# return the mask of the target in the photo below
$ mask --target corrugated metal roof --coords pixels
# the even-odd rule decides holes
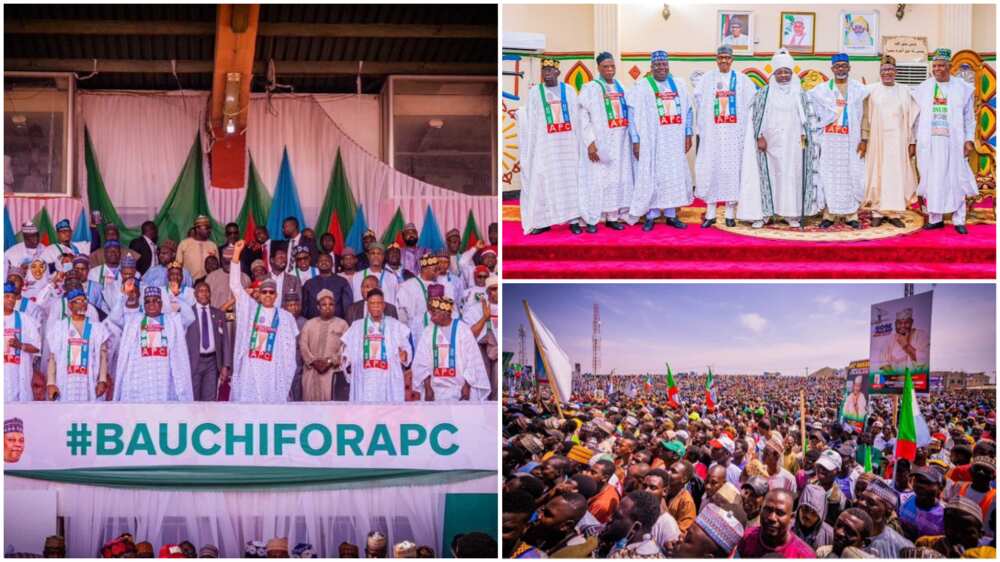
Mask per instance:
[[[262,63],[274,58],[279,82],[292,85],[300,92],[354,92],[356,78],[349,76],[297,76],[282,72],[282,61],[312,62],[317,61],[459,63],[496,63],[496,38],[410,38],[257,36],[255,60]],[[7,31],[4,37],[6,59],[117,59],[214,61],[214,37],[210,35],[115,35],[17,34]],[[263,4],[260,11],[260,23],[444,25],[497,25],[496,5],[395,5]],[[74,20],[161,21],[215,23],[216,5],[122,4],[72,5],[18,4],[5,6],[5,21]],[[78,84],[83,89],[177,89],[177,80],[170,74],[135,74],[103,72]],[[211,89],[211,73],[179,74],[181,86],[191,89]],[[379,92],[385,79],[379,76],[365,76],[362,81],[365,93]],[[266,80],[263,76],[255,76],[253,91],[263,91]]]

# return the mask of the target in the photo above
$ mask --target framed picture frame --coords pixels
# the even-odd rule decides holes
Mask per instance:
[[[839,51],[851,55],[877,55],[881,42],[879,22],[879,12],[875,10],[844,10],[840,12],[838,33],[839,39]]]
[[[816,16],[815,12],[782,11],[780,15],[779,30],[779,48],[786,48],[790,53],[805,54],[813,54],[815,49],[815,28]]]
[[[754,51],[754,42],[753,11],[718,10],[717,15],[717,45],[729,45],[733,50],[734,55],[752,55]]]

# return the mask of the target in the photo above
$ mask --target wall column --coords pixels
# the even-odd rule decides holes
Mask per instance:
[[[959,5],[940,5],[941,15],[941,45],[928,45],[931,51],[939,47],[948,48],[955,52],[972,48],[973,18],[973,10],[972,5]]]
[[[594,4],[594,45],[595,55],[603,51],[608,51],[614,56],[616,63],[620,64],[619,17],[619,4]]]

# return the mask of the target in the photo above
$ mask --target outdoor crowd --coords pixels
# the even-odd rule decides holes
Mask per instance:
[[[497,224],[489,225],[488,240],[470,241],[464,249],[458,229],[445,234],[445,247],[436,252],[419,246],[416,226],[409,223],[388,247],[369,229],[360,248],[339,247],[334,235],[301,228],[294,216],[284,220],[281,240],[271,239],[265,226],[245,234],[236,223],[226,224],[223,244],[212,242],[210,218],[198,217],[182,242],[160,238],[155,222],[143,223],[140,234],[126,244],[116,226],[91,216],[90,244],[75,242],[69,220],[56,223],[56,240],[48,246],[41,241],[38,227],[28,221],[21,226],[22,241],[5,250],[4,317],[4,389],[6,402],[41,400],[149,402],[227,401],[257,403],[330,400],[385,403],[409,401],[495,400],[497,344]]]
[[[155,555],[153,545],[146,541],[135,543],[132,534],[124,533],[103,546],[98,556],[105,558],[220,558],[219,549],[214,545],[205,545],[199,550],[189,541],[163,545]],[[367,535],[363,558],[436,558],[435,550],[429,546],[419,546],[410,541],[403,541],[395,545],[390,553],[385,535],[377,530]],[[248,541],[244,548],[243,558],[317,558],[316,552],[311,544],[301,542],[289,551],[288,538],[272,538],[266,542],[260,541]],[[492,558],[496,556],[496,541],[487,534],[475,532],[455,536],[450,546],[452,558]],[[46,539],[43,552],[43,558],[66,558],[65,540],[60,536],[51,536]],[[359,546],[344,541],[338,548],[338,558],[362,558]],[[7,555],[14,557],[37,557],[23,554]]]
[[[524,385],[505,399],[503,413],[503,557],[508,558],[728,558],[996,558],[995,394],[991,391],[934,392],[917,398],[932,438],[911,459],[897,458],[893,403],[890,397],[872,397],[864,430],[838,421],[845,382],[841,377],[715,376],[715,408],[706,407],[705,376],[678,377],[680,407],[671,407],[661,384],[628,394],[614,390],[605,398],[603,377],[592,377],[558,409],[546,391]],[[801,419],[800,391],[805,391],[805,420]]]

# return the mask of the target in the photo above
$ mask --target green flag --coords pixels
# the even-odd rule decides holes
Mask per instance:
[[[131,240],[141,235],[140,229],[134,228],[128,228],[119,215],[108,194],[101,175],[98,163],[89,133],[85,126],[85,154],[86,180],[88,207],[92,211],[100,211],[105,224],[112,223],[118,227],[122,246],[127,246]]]
[[[324,199],[316,225],[317,235],[328,232],[334,235],[338,253],[343,250],[343,245],[353,223],[357,208],[347,177],[339,147]],[[337,226],[340,232],[339,237],[336,231]]]
[[[209,208],[204,182],[203,167],[203,154],[201,146],[200,135],[196,134],[187,158],[176,181],[153,221],[157,224],[160,240],[168,239],[179,241],[187,238],[187,232],[194,224],[195,219],[200,215],[208,216],[211,226],[210,239],[217,244],[224,240],[224,227],[213,219]]]
[[[249,163],[248,181],[244,201],[235,222],[239,225],[240,230],[248,242],[254,239],[256,226],[266,226],[271,202],[271,197],[260,178],[251,155]]]
[[[40,243],[45,245],[54,244],[57,240],[56,232],[52,223],[46,207],[43,205],[39,211],[32,220],[38,230]]]
[[[461,247],[466,250],[473,248],[482,237],[471,208],[468,213],[467,220],[462,238]]]
[[[865,473],[873,473],[872,456],[871,445],[865,445],[864,470]]]
[[[398,207],[393,217],[382,236],[381,240],[382,244],[388,246],[394,243],[398,243],[402,248],[403,244],[402,237],[402,232],[405,225],[405,220],[400,207]]]

